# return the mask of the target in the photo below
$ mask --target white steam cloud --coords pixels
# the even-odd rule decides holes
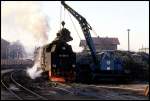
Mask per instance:
[[[1,7],[1,27],[2,31],[1,33],[1,37],[11,42],[19,40],[25,47],[26,51],[31,54],[32,53],[33,53],[35,46],[41,46],[48,43],[48,36],[49,28],[48,19],[42,11],[41,9],[40,2],[26,1],[5,1]],[[28,75],[33,79],[34,79],[37,77],[41,76],[42,71],[40,63],[41,51],[39,51],[38,58],[35,62],[34,66],[32,68],[28,68],[27,71]]]
[[[41,61],[41,54],[42,56],[41,52],[42,54],[42,49],[40,48],[36,57],[34,65],[32,68],[28,68],[27,70],[27,74],[32,78],[30,79],[34,79],[41,76],[41,74],[43,71],[41,68],[41,63],[40,65]]]
[[[2,27],[1,37],[11,42],[18,40],[25,46],[27,51],[33,50],[35,47],[36,46],[40,46],[47,43],[48,39],[48,35],[49,29],[48,19],[46,15],[42,12],[41,7],[39,2],[27,1],[7,1],[2,5],[1,6],[1,29]]]

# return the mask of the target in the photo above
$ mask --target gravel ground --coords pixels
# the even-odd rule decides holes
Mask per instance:
[[[149,97],[143,95],[145,87],[149,84],[148,83],[144,83],[126,84],[89,84],[91,85],[75,83],[70,84],[54,85],[50,81],[46,81],[32,82],[31,80],[27,82],[33,84],[26,84],[26,86],[30,87],[32,86],[33,91],[35,91],[44,96],[50,100],[88,100],[149,100]],[[1,87],[1,100],[11,100],[15,99],[12,95]],[[5,71],[1,71],[1,73],[3,73],[7,71],[7,70]],[[25,78],[24,80],[26,80]]]
[[[50,87],[48,83],[46,84],[47,83],[43,84],[45,87],[39,87],[37,91],[40,94],[51,100],[68,100],[72,99],[81,100],[112,100],[149,100],[149,97],[143,96],[143,95],[138,93],[138,92],[122,90],[118,89],[103,88],[94,86],[90,87],[88,86],[90,85],[81,85],[83,86],[78,85],[78,87],[76,84],[76,89],[74,85],[74,87],[63,87],[63,90],[59,89],[55,89],[55,88],[51,86]],[[1,90],[1,100],[6,100],[15,99],[14,97],[9,94],[9,93],[2,89]],[[69,93],[65,91],[64,91],[64,89],[71,92],[73,93]],[[125,85],[123,86],[127,86],[129,85]],[[60,88],[62,88],[61,86]]]

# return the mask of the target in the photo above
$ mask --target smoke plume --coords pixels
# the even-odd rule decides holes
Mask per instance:
[[[26,1],[5,1],[1,7],[1,18],[2,24],[1,22],[2,33],[1,37],[10,42],[13,42],[19,40],[24,46],[27,52],[32,55],[35,47],[41,46],[47,43],[48,39],[49,26],[47,17],[42,11],[41,7],[40,2]],[[42,75],[40,74],[43,72],[41,68],[40,63],[41,52],[39,50],[38,58],[35,62],[34,66],[32,68],[28,68],[27,71],[28,75],[33,79]]]
[[[42,12],[41,6],[39,2],[27,1],[5,1],[1,7],[1,18],[2,24],[1,22],[2,33],[1,37],[11,42],[18,40],[25,46],[27,51],[29,51],[35,48],[35,46],[40,46],[47,43],[48,39],[48,35],[49,29],[48,19],[46,15]]]
[[[41,54],[42,56],[41,52],[42,54],[42,49],[40,48],[36,57],[35,60],[34,66],[32,68],[28,68],[26,72],[27,72],[27,74],[32,78],[30,79],[34,79],[41,76],[41,74],[43,71],[41,68],[41,63],[40,65],[41,61]]]

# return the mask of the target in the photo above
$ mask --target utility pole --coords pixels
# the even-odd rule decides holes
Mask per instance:
[[[130,42],[129,33],[130,29],[127,29],[128,33],[128,51],[130,51]]]

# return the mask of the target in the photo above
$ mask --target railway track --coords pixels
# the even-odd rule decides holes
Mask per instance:
[[[52,94],[46,91],[49,91],[47,90],[57,92],[57,94],[61,95],[61,96],[70,94],[73,95],[73,93],[68,90],[65,89],[57,86],[58,87],[53,87],[55,86],[47,88],[41,87],[40,88],[36,87],[33,83],[34,87],[32,88],[32,86],[30,86],[29,87],[25,84],[26,85],[23,85],[24,81],[23,84],[20,80],[19,82],[19,78],[17,81],[18,76],[15,80],[16,75],[14,74],[19,74],[20,76],[19,72],[22,70],[16,70],[18,71],[14,70],[16,71],[3,72],[5,73],[1,76],[1,85],[2,83],[3,87],[7,89],[7,91],[9,91],[11,95],[15,97],[15,98],[19,100],[34,99],[36,98],[37,101],[37,99],[44,100],[53,99],[52,96],[54,94]],[[19,91],[10,89],[10,82],[8,82],[6,81],[11,81],[11,86],[12,84],[15,85],[18,89],[19,87]],[[31,87],[31,89],[33,89],[36,91],[34,92],[28,88]],[[42,96],[38,94],[39,93],[43,95]],[[9,80],[4,80],[6,79],[11,79]],[[23,78],[22,76],[20,79]],[[33,82],[29,82],[31,83]],[[33,84],[29,84],[31,85]],[[38,93],[36,93],[37,91]],[[5,78],[6,77],[8,78]]]
[[[4,88],[8,91],[9,91],[10,94],[19,100],[24,100],[19,96],[14,92],[14,91],[10,89],[7,83],[6,84],[4,78],[3,80],[4,76],[6,76],[7,73],[11,73],[9,72],[6,73],[1,76],[1,83]]]
[[[31,90],[25,87],[21,84],[16,81],[14,77],[14,73],[18,72],[20,71],[11,71],[4,73],[1,77],[1,83],[4,88],[14,97],[19,100],[24,100],[28,99],[26,100],[31,99],[35,99],[38,100],[36,99],[43,100],[48,100],[48,99],[42,96],[35,92],[34,92]],[[15,85],[13,86],[17,87],[18,90],[12,89],[11,90],[11,85]]]
[[[131,94],[131,92],[125,92],[121,90],[120,91],[112,89],[113,87],[108,86],[110,87],[92,85],[88,85],[72,83],[67,83],[49,82],[42,82],[37,79],[39,83],[30,81],[27,80],[29,79],[23,76],[25,75],[21,76],[22,73],[20,72],[21,70],[14,71],[12,71],[4,72],[1,76],[1,83],[3,86],[3,87],[7,89],[12,96],[19,100],[36,100],[46,100],[50,99],[54,100],[59,99],[80,99],[91,99],[112,100],[118,99],[120,100],[125,99],[129,100],[133,99],[137,100],[140,98],[135,95],[136,94]],[[19,88],[17,89],[11,89],[11,85],[12,85],[16,86],[13,88]],[[21,79],[24,78],[24,81]],[[142,98],[140,99],[144,99],[146,98]],[[50,83],[51,85],[48,84]],[[31,90],[32,89],[34,90]]]
[[[58,83],[53,83],[57,86],[54,88],[57,88],[65,91],[69,93],[70,94],[77,96],[83,96],[96,98],[101,99],[102,97],[103,96],[99,96],[93,93],[88,92],[84,90],[77,86],[73,86],[72,84],[66,84],[60,83],[56,82]],[[83,90],[83,91],[82,92],[82,90]],[[105,97],[106,99],[106,96]],[[108,96],[107,97],[108,99]]]

